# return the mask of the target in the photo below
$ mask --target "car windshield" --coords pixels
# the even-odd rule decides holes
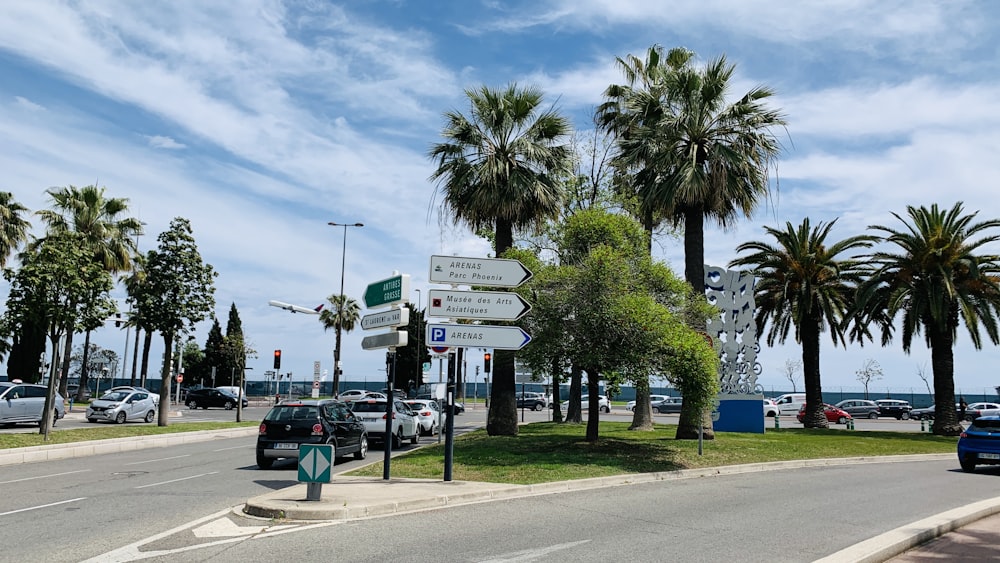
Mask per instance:
[[[126,399],[131,393],[131,391],[114,391],[104,395],[99,399],[109,401],[122,401]]]
[[[275,421],[282,422],[294,420],[302,420],[318,418],[318,407],[314,405],[279,405],[272,408],[267,414],[264,419],[266,421]]]
[[[385,401],[379,402],[370,401],[372,402],[354,402],[351,409],[355,412],[385,412],[386,408],[386,404]]]

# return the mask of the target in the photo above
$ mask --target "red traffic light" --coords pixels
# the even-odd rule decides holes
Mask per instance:
[[[491,369],[491,354],[489,353],[485,353],[484,356],[484,372],[490,373]]]
[[[280,368],[281,358],[281,351],[282,350],[278,349],[274,351],[274,369],[278,369]]]

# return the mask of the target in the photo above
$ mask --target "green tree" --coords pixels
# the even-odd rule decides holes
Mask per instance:
[[[655,46],[648,50],[645,62],[632,55],[618,65],[625,70],[627,84],[610,88],[606,93],[608,101],[600,110],[602,123],[619,136],[619,151],[614,164],[621,174],[635,174],[633,183],[648,227],[654,214],[661,214],[674,225],[684,229],[685,278],[696,292],[704,292],[704,224],[707,217],[725,228],[742,216],[749,216],[769,192],[769,170],[781,150],[772,130],[785,124],[780,113],[765,104],[774,91],[759,85],[731,103],[726,100],[735,68],[723,55],[699,69],[690,64],[693,54],[683,49],[672,49],[664,58],[661,48]],[[679,422],[679,436],[698,438],[698,424],[702,425],[708,439],[714,436],[706,413],[700,416],[685,408]]]
[[[572,154],[565,142],[570,130],[570,122],[553,108],[542,109],[543,96],[539,88],[511,86],[495,89],[484,86],[477,90],[465,90],[471,106],[468,117],[454,110],[445,114],[444,141],[432,146],[428,156],[438,164],[430,179],[439,183],[443,197],[442,208],[457,224],[464,223],[474,232],[494,227],[496,256],[501,256],[512,247],[514,230],[540,227],[545,219],[558,216],[564,197],[562,180],[571,170]],[[514,376],[514,352],[497,350],[494,356],[490,408],[487,425],[488,435],[517,435],[517,425]]]
[[[826,239],[837,220],[812,227],[807,217],[797,228],[787,221],[784,231],[765,226],[765,232],[775,239],[775,244],[753,240],[737,247],[737,253],[749,253],[732,261],[729,267],[748,267],[757,279],[754,294],[757,309],[755,319],[758,334],[764,334],[764,327],[770,322],[766,340],[770,347],[776,342],[785,343],[791,327],[795,327],[795,340],[801,345],[806,403],[803,425],[808,428],[828,428],[823,405],[820,364],[820,335],[824,330],[829,333],[834,344],[846,344],[844,319],[853,302],[855,290],[864,279],[866,269],[863,260],[841,256],[848,252],[872,246],[873,236],[855,236],[829,244]]]
[[[217,275],[211,265],[203,262],[195,241],[190,223],[187,219],[178,217],[171,221],[169,229],[158,236],[158,248],[146,254],[146,278],[143,291],[137,296],[136,306],[152,331],[159,332],[163,338],[164,350],[173,350],[174,338],[192,328],[196,323],[208,318],[214,308],[214,279]],[[161,381],[158,426],[167,426],[170,401],[171,373],[169,355],[165,354],[161,370]]]
[[[980,329],[984,329],[993,345],[1000,343],[997,324],[997,313],[1000,306],[1000,256],[981,252],[983,248],[1000,240],[1000,235],[986,233],[1000,226],[998,219],[974,222],[977,213],[965,214],[962,202],[958,202],[950,210],[941,209],[935,203],[931,208],[907,206],[908,221],[898,214],[892,213],[905,227],[899,230],[887,226],[873,225],[868,227],[882,234],[880,240],[897,250],[876,252],[866,257],[874,265],[874,271],[859,290],[851,336],[861,342],[870,335],[869,326],[881,327],[882,346],[891,342],[894,319],[901,317],[901,334],[903,350],[909,353],[914,336],[922,333],[931,352],[936,411],[932,429],[936,435],[958,435],[962,430],[955,411],[954,372],[953,349],[959,325],[964,324],[976,349],[981,349],[983,341]]]
[[[18,248],[27,242],[30,223],[23,217],[30,211],[16,200],[11,192],[0,191],[0,267],[6,267],[9,256]]]
[[[246,361],[246,348],[242,325],[235,303],[231,303],[227,323],[225,339],[225,348],[227,355],[226,369],[218,375],[222,385],[232,386],[239,384],[239,377],[245,367]]]
[[[330,294],[327,298],[329,306],[320,311],[319,320],[325,330],[335,329],[336,336],[335,349],[341,349],[342,332],[351,332],[357,324],[360,318],[360,306],[356,300],[345,295]],[[333,390],[335,395],[340,392],[337,366],[334,366]]]
[[[213,367],[216,371],[216,385],[223,385],[217,381],[226,364],[227,358],[227,344],[218,319],[214,317],[212,326],[209,330],[204,349],[204,360],[210,375]]]
[[[882,370],[878,362],[873,359],[869,358],[864,360],[862,367],[855,371],[858,380],[864,387],[865,399],[869,399],[869,387],[871,383],[882,378],[883,374]]]

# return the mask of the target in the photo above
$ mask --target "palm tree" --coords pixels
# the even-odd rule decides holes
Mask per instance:
[[[808,217],[797,228],[788,222],[784,231],[765,226],[765,232],[775,238],[776,244],[754,241],[741,244],[737,249],[738,253],[752,253],[733,260],[729,267],[748,267],[757,278],[754,294],[757,308],[755,319],[758,334],[764,334],[764,327],[770,320],[770,329],[767,333],[767,344],[772,347],[775,342],[784,343],[792,326],[795,326],[795,340],[801,344],[806,400],[806,409],[803,425],[808,428],[825,428],[829,425],[824,414],[820,370],[820,334],[826,329],[835,344],[845,344],[844,318],[853,301],[855,289],[864,279],[865,263],[853,258],[840,258],[842,254],[855,249],[871,247],[875,238],[870,236],[855,236],[827,245],[826,238],[836,221],[811,227]]]
[[[51,188],[47,190],[53,208],[36,212],[47,226],[47,234],[74,232],[81,234],[85,245],[92,250],[95,262],[112,274],[129,271],[137,251],[134,238],[142,233],[142,223],[138,219],[123,216],[128,210],[128,198],[106,198],[105,189],[94,186],[76,187],[71,185],[63,188]],[[101,325],[84,326],[86,333],[83,363],[77,400],[82,400],[87,384],[87,359],[91,331]],[[67,337],[64,373],[68,373],[69,352],[72,342],[72,332]],[[61,384],[64,393],[66,382],[64,378]]]
[[[570,122],[552,108],[542,109],[543,95],[536,87],[520,88],[513,84],[504,88],[494,89],[484,86],[477,90],[465,91],[471,105],[469,116],[453,111],[445,113],[446,124],[442,132],[443,142],[433,145],[427,155],[438,164],[430,179],[439,182],[443,197],[442,208],[457,223],[465,223],[475,232],[494,227],[496,255],[500,256],[513,246],[513,231],[541,226],[544,220],[558,216],[564,199],[563,178],[571,172],[572,152],[567,144]],[[498,350],[495,354],[491,404],[487,425],[489,435],[517,435],[517,426],[514,375],[514,352]]]
[[[360,317],[360,307],[357,301],[344,295],[332,294],[326,298],[330,306],[320,312],[319,319],[325,330],[336,329],[336,349],[341,349],[341,333],[353,331]],[[334,394],[339,393],[339,386],[338,371],[335,365],[333,386]]]
[[[907,206],[909,222],[898,214],[892,214],[906,226],[902,231],[879,225],[868,227],[885,234],[883,241],[898,248],[899,252],[881,251],[869,255],[876,269],[859,291],[851,336],[860,340],[870,336],[868,327],[872,324],[881,328],[883,346],[891,340],[894,318],[902,313],[902,347],[908,354],[914,336],[923,331],[926,343],[931,349],[936,411],[932,431],[939,435],[956,435],[963,431],[955,413],[954,370],[953,349],[959,323],[964,324],[976,349],[982,348],[981,325],[994,345],[1000,343],[997,321],[1000,308],[1000,256],[979,253],[980,248],[1000,240],[1000,234],[984,235],[986,231],[1000,226],[1000,220],[994,219],[973,224],[976,213],[964,214],[961,201],[948,210],[940,209],[935,203],[931,208]]]
[[[0,191],[0,267],[6,267],[7,260],[14,250],[27,241],[28,232],[31,224],[22,216],[29,211],[26,207],[14,200],[12,193]]]
[[[674,49],[667,58],[670,64],[655,66],[660,70],[641,75],[650,84],[642,89],[620,89],[620,99],[615,99],[603,121],[619,134],[619,152],[615,165],[624,173],[635,172],[639,200],[648,213],[661,213],[675,226],[684,228],[685,278],[697,294],[704,293],[704,224],[707,217],[726,229],[741,216],[749,216],[769,193],[769,170],[781,149],[771,130],[786,124],[780,112],[767,107],[766,101],[774,92],[765,86],[754,87],[733,103],[727,103],[727,95],[735,68],[723,55],[699,70],[690,64],[691,53]],[[683,408],[676,437],[688,439],[698,438],[699,423],[704,427],[706,438],[714,437],[706,414]],[[630,115],[617,116],[615,108]]]

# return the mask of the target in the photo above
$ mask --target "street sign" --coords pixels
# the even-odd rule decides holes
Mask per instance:
[[[404,330],[398,330],[387,333],[384,333],[365,337],[362,341],[362,348],[366,350],[395,347],[402,347],[407,345],[408,341],[408,333]]]
[[[433,283],[441,283],[461,285],[474,285],[498,287],[517,287],[532,277],[532,273],[520,261],[508,259],[471,258],[462,257],[431,255],[430,260],[430,270],[429,281]]]
[[[367,308],[377,308],[406,302],[410,293],[410,276],[407,274],[401,274],[369,284],[366,289],[363,298]]]
[[[443,290],[431,289],[429,292],[428,315],[432,317],[442,317],[458,319],[495,320],[515,320],[520,318],[530,310],[531,306],[516,293],[508,292],[466,291]]]
[[[176,381],[179,383],[183,382],[184,376],[182,373],[178,373],[176,377]]]
[[[409,308],[401,307],[381,312],[365,315],[361,320],[361,326],[363,330],[369,330],[386,327],[406,326],[409,322]]]
[[[477,325],[465,324],[428,324],[426,331],[427,341],[433,345],[441,345],[465,347],[503,349],[510,350],[518,350],[524,347],[531,340],[531,336],[518,327],[514,326]]]
[[[447,353],[449,347],[445,346],[431,346],[430,349],[434,354],[443,354]]]
[[[331,474],[333,450],[333,446],[326,444],[299,444],[298,481],[309,483],[331,483]]]

